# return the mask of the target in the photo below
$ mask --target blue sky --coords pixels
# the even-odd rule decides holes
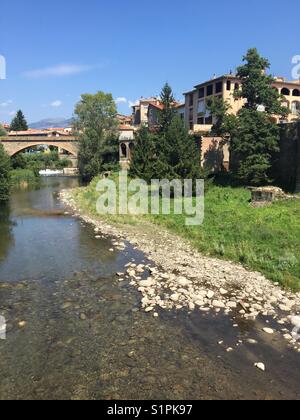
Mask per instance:
[[[259,0],[238,1],[164,0],[50,0],[41,1],[35,0],[2,0],[0,14],[0,55],[5,56],[7,63],[7,80],[0,80],[0,121],[10,121],[12,113],[21,108],[30,122],[49,117],[70,117],[81,94],[101,90],[112,93],[119,103],[120,112],[130,114],[130,104],[140,98],[158,94],[165,81],[170,82],[179,100],[184,91],[191,89],[194,85],[209,78],[215,73],[219,76],[240,64],[241,58],[248,48],[255,46],[272,62],[272,73],[291,78],[292,57],[300,54],[299,35],[298,31],[300,12],[295,1]]]

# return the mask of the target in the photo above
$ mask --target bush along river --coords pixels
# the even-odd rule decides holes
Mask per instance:
[[[75,187],[79,184],[76,178],[44,178],[42,184],[34,189],[13,192],[9,205],[1,208],[0,223],[0,315],[6,318],[7,326],[6,340],[0,340],[0,399],[236,399],[295,399],[300,397],[299,383],[300,371],[299,353],[287,348],[281,340],[261,340],[256,329],[250,321],[241,322],[233,328],[232,318],[217,314],[170,310],[159,310],[156,316],[141,309],[141,295],[126,278],[122,279],[115,273],[125,273],[129,263],[146,266],[141,278],[148,278],[147,268],[152,265],[145,255],[128,243],[116,243],[115,239],[101,234],[95,235],[94,227],[68,213],[58,197],[61,190]],[[269,368],[264,372],[254,368],[253,363],[267,360]],[[227,350],[231,347],[235,351],[227,351],[219,345],[221,339],[225,340]]]

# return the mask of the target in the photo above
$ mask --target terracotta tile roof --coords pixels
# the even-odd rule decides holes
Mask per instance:
[[[129,125],[123,124],[122,123],[119,127],[119,130],[122,131],[134,131],[134,127]]]
[[[48,136],[52,134],[53,133],[57,133],[64,136],[69,135],[69,133],[64,131],[65,130],[61,128],[59,129],[50,129],[44,130],[30,129],[26,131],[11,131],[7,134],[10,136],[29,136],[33,135],[40,136]]]

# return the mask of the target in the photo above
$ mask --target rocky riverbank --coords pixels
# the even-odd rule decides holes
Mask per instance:
[[[141,309],[155,317],[159,317],[159,310],[180,310],[199,311],[204,313],[215,312],[222,312],[237,322],[241,320],[248,321],[259,321],[261,326],[261,333],[267,335],[281,335],[286,341],[289,346],[300,353],[300,293],[295,294],[282,289],[278,285],[271,282],[259,273],[247,271],[244,267],[230,262],[203,256],[193,249],[191,245],[161,228],[145,222],[144,226],[120,225],[111,225],[88,215],[83,212],[72,197],[72,191],[63,191],[60,196],[65,205],[69,207],[75,215],[81,218],[86,222],[95,225],[95,237],[110,236],[115,238],[111,252],[124,249],[127,241],[146,254],[155,265],[138,265],[133,261],[129,261],[123,272],[117,273],[120,282],[127,281],[141,293]],[[256,368],[264,370],[265,366],[257,363]],[[227,351],[233,351],[229,347]]]

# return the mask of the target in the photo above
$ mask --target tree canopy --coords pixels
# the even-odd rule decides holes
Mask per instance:
[[[244,105],[236,116],[232,115],[228,106],[223,100],[213,99],[207,104],[216,120],[213,128],[215,134],[229,137],[232,160],[231,167],[234,173],[243,183],[257,185],[267,184],[271,182],[270,173],[272,162],[272,157],[279,149],[279,129],[276,119],[286,117],[290,111],[283,104],[284,97],[273,86],[274,78],[266,73],[271,63],[265,58],[261,57],[256,49],[250,49],[243,59],[244,64],[237,68],[237,76],[241,81],[241,88],[234,92],[235,99],[244,99]]]
[[[24,115],[22,111],[20,110],[19,110],[14,118],[11,123],[10,128],[11,131],[27,131],[28,129],[28,125]]]
[[[0,124],[0,137],[3,136],[5,136],[7,133],[3,126]]]
[[[8,155],[5,151],[3,146],[0,142],[0,202],[7,201],[9,197],[10,183],[10,172],[11,168],[10,159]]]
[[[163,88],[161,92],[160,97],[163,108],[160,112],[159,118],[159,122],[160,130],[161,131],[163,132],[167,130],[176,114],[175,103],[175,99],[171,86],[167,83],[166,83]]]
[[[79,168],[81,176],[88,181],[99,174],[104,171],[111,170],[118,163],[118,139],[117,132],[118,126],[116,105],[112,95],[100,91],[94,95],[92,94],[85,94],[81,96],[80,102],[76,105],[75,112],[76,119],[75,124],[75,128],[78,132],[80,141],[79,160]]]

